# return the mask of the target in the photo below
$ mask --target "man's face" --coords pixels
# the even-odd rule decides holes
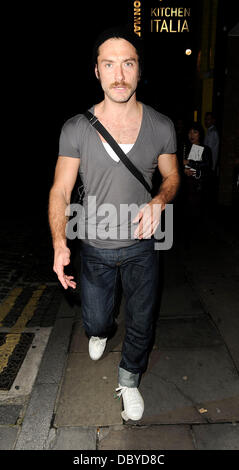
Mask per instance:
[[[214,123],[214,121],[213,116],[209,114],[210,115],[206,115],[205,118],[205,120],[204,120],[206,128],[207,128],[211,127]]]
[[[139,65],[137,52],[133,45],[124,39],[118,38],[111,38],[104,42],[99,48],[99,53],[96,67],[95,68],[95,72],[97,77],[100,81],[102,88],[106,95],[111,101],[119,103],[127,102],[135,93],[139,79]]]

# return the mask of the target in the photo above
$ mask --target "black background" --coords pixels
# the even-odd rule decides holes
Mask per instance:
[[[54,169],[57,157],[59,134],[64,121],[73,115],[80,113],[103,98],[99,84],[95,78],[91,61],[92,47],[96,37],[104,28],[121,23],[133,23],[133,0],[118,3],[105,1],[84,3],[76,2],[69,2],[51,7],[47,2],[35,2],[28,5],[23,4],[11,6],[2,17],[5,27],[4,40],[2,97],[4,104],[2,116],[4,124],[2,133],[1,186],[2,214],[35,214],[47,212],[48,193],[53,180]],[[200,44],[200,21],[201,1],[167,1],[168,5],[188,6],[192,8],[191,33],[171,34],[150,33],[150,7],[161,6],[166,2],[144,0],[143,5],[143,38],[145,53],[145,72],[138,90],[138,98],[174,119],[179,115],[192,114],[194,107],[194,84],[197,55]],[[231,26],[235,23],[231,10],[224,7],[224,18],[219,21],[220,29],[227,15]],[[186,47],[191,47],[194,53],[188,58],[184,53]]]

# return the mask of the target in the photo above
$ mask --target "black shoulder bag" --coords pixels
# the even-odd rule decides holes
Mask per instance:
[[[129,171],[139,180],[151,195],[151,189],[150,187],[144,178],[142,174],[129,159],[118,144],[96,117],[89,110],[83,115],[88,119],[90,123],[103,137],[109,144]]]

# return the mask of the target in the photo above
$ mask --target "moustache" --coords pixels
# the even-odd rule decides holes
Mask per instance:
[[[121,87],[125,87],[130,89],[131,87],[130,85],[124,82],[117,82],[113,83],[110,87],[110,88]]]

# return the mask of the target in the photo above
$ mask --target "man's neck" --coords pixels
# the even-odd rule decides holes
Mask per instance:
[[[95,106],[95,113],[98,117],[103,116],[107,119],[111,119],[112,121],[119,120],[119,121],[129,119],[134,116],[141,113],[141,103],[136,100],[133,96],[128,102],[124,103],[120,103],[114,102],[105,97],[103,101],[99,103]]]

